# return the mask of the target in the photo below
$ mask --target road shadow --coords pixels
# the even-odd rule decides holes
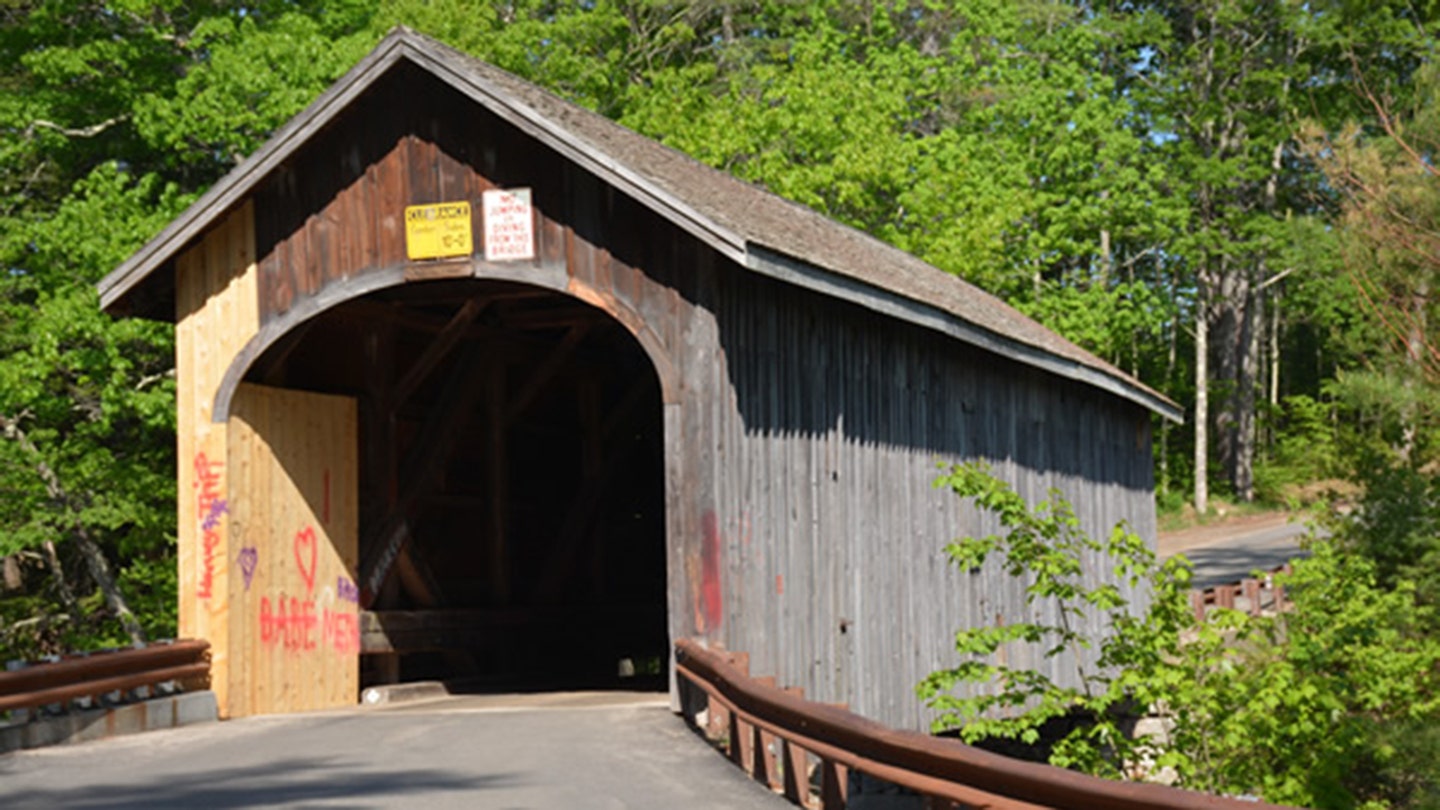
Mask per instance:
[[[1308,556],[1308,552],[1296,546],[1280,546],[1264,548],[1250,548],[1231,546],[1214,546],[1190,549],[1182,553],[1191,563],[1194,571],[1193,588],[1203,589],[1219,585],[1235,583],[1253,575],[1256,570],[1269,571],[1292,560]]]
[[[156,774],[154,780],[105,784],[85,784],[70,788],[20,790],[5,796],[5,808],[81,808],[85,810],[105,810],[125,808],[228,808],[288,806],[340,802],[347,806],[360,806],[379,797],[432,794],[436,792],[471,792],[509,787],[521,782],[515,774],[464,774],[455,771],[409,769],[377,772],[362,769],[330,758],[309,758],[255,766],[211,770],[201,774]]]

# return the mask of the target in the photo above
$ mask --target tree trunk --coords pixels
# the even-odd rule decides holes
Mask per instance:
[[[1195,388],[1194,441],[1194,505],[1198,515],[1205,515],[1208,509],[1208,436],[1207,425],[1209,416],[1208,407],[1208,355],[1209,351],[1208,296],[1205,279],[1201,278],[1198,290],[1195,323]]]
[[[1212,335],[1215,365],[1214,379],[1222,384],[1221,403],[1215,422],[1218,460],[1236,497],[1243,501],[1253,500],[1253,472],[1255,449],[1257,393],[1261,320],[1258,294],[1252,269],[1233,270],[1225,266],[1230,263],[1223,258],[1217,297],[1213,310],[1216,316]],[[1263,272],[1263,260],[1258,267]]]
[[[73,621],[79,614],[75,597],[66,577],[56,548],[53,541],[46,539],[42,544],[46,561],[56,585],[61,601]]]
[[[146,642],[145,634],[129,607],[111,573],[102,551],[90,536],[88,529],[76,519],[71,522],[70,532],[85,559],[92,578],[101,590],[107,604],[135,645]],[[7,437],[17,442],[25,452],[33,457],[35,470],[45,485],[49,496],[56,505],[73,515],[77,513],[77,505],[70,494],[61,485],[57,476],[19,426],[18,421],[0,415],[0,426]],[[53,554],[53,546],[47,541],[48,548]],[[58,556],[52,564],[58,566]]]
[[[118,585],[111,574],[108,564],[100,547],[93,540],[84,526],[76,522],[72,527],[72,534],[86,560],[90,574],[100,588],[107,604],[112,612],[117,618],[134,644],[140,645],[146,643],[146,635],[127,603]]]
[[[1231,481],[1237,496],[1243,502],[1254,501],[1254,469],[1257,429],[1257,394],[1261,325],[1263,321],[1262,306],[1263,296],[1252,291],[1247,297],[1242,307],[1241,335],[1237,350],[1240,354],[1234,393],[1236,414],[1233,443],[1235,453]]]
[[[1280,293],[1277,287],[1277,292],[1273,295],[1270,306],[1269,362],[1270,366],[1268,384],[1268,402],[1272,407],[1278,407],[1279,396],[1280,362],[1281,357],[1280,350]]]
[[[1428,283],[1422,279],[1417,284],[1410,301],[1411,312],[1408,322],[1410,326],[1406,341],[1407,373],[1404,378],[1406,389],[1413,389],[1416,379],[1423,375],[1423,354],[1425,347],[1426,314],[1428,301]],[[1418,433],[1416,425],[1413,393],[1405,402],[1402,413],[1402,436],[1399,451],[1402,461],[1408,464],[1412,459]]]

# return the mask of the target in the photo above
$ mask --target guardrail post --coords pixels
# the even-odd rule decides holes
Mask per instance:
[[[1223,585],[1215,588],[1216,602],[1218,607],[1233,609],[1235,605],[1235,587],[1231,585]]]
[[[809,807],[811,803],[811,794],[809,784],[808,755],[805,750],[787,740],[781,740],[783,760],[783,792],[787,799],[803,807]]]
[[[1249,601],[1249,609],[1248,611],[1251,616],[1261,616],[1260,589],[1261,582],[1253,578],[1245,578],[1241,584],[1244,597]]]
[[[774,736],[757,725],[754,728],[752,743],[751,775],[754,779],[772,789],[777,788],[777,758],[773,748]],[[753,679],[759,684],[770,687],[776,687],[776,677],[767,676]]]
[[[729,754],[732,761],[735,765],[743,770],[749,771],[748,755],[751,744],[751,727],[740,718],[738,712],[730,711],[729,716]]]
[[[722,703],[713,696],[707,695],[706,724],[706,736],[713,740],[717,740],[729,729],[729,712]]]
[[[846,804],[848,770],[843,764],[826,759],[822,759],[821,766],[822,771],[821,786],[821,810],[843,810]]]
[[[776,784],[776,760],[770,745],[773,739],[769,733],[764,731],[759,725],[753,727],[752,743],[751,774],[755,780],[773,789]]]

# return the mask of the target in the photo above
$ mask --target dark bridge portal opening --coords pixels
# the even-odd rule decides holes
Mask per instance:
[[[360,410],[360,588],[369,605],[361,617],[362,685],[438,677],[481,689],[664,688],[667,651],[662,395],[652,364],[627,330],[603,311],[551,290],[503,282],[466,280],[411,283],[338,306],[281,339],[247,375],[252,382],[355,396]]]

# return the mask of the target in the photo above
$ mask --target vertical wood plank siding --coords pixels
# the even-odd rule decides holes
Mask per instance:
[[[236,209],[175,261],[177,406],[177,550],[180,634],[185,637],[203,638],[211,642],[211,683],[225,717],[231,672],[229,595],[237,578],[231,576],[229,535],[226,432],[212,423],[211,406],[227,365],[258,329],[256,261],[253,207],[247,203]]]
[[[946,563],[942,547],[961,534],[995,529],[952,496],[932,488],[937,463],[982,458],[1033,501],[1056,487],[1074,504],[1086,530],[1102,534],[1121,519],[1153,538],[1149,414],[1139,406],[844,302],[784,284],[735,265],[643,207],[430,78],[399,68],[258,192],[256,203],[261,320],[267,322],[346,279],[405,264],[403,206],[468,198],[473,202],[477,253],[465,271],[477,277],[530,278],[553,289],[554,273],[635,331],[649,330],[651,356],[673,368],[665,410],[671,635],[701,636],[751,654],[751,669],[894,726],[925,728],[929,720],[912,693],[916,681],[951,660],[951,635],[959,626],[1018,620],[1025,614],[1021,589],[990,566],[978,573],[959,573]],[[483,262],[479,198],[486,187],[533,187],[539,238],[536,260],[499,266]],[[1059,661],[1048,668],[1059,681],[1074,682],[1074,666]]]

